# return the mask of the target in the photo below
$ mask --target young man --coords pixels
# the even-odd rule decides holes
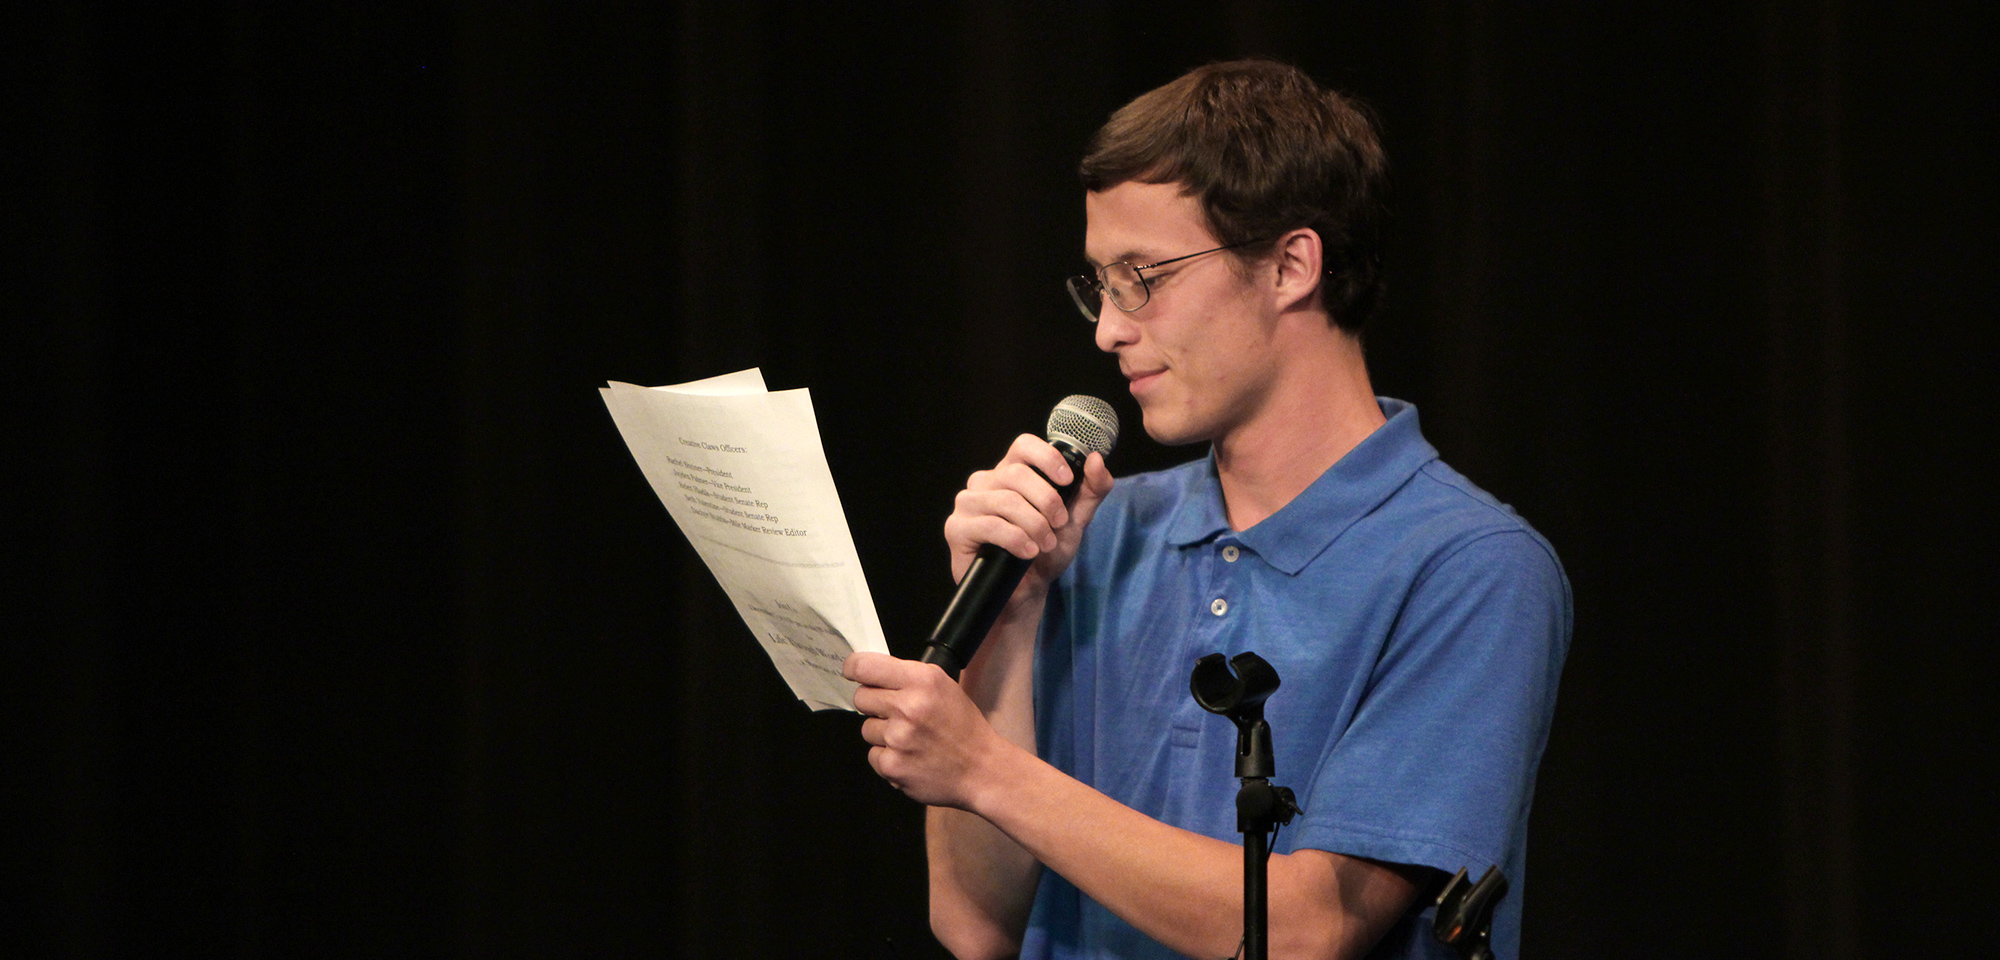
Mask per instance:
[[[1528,809],[1570,631],[1569,589],[1552,550],[1523,520],[1436,459],[1409,404],[1373,396],[1358,334],[1377,298],[1384,159],[1371,125],[1346,101],[1282,64],[1253,61],[1205,66],[1123,107],[1097,135],[1083,163],[1090,275],[1070,282],[1101,349],[1116,356],[1151,436],[1166,444],[1210,443],[1207,459],[1114,483],[1094,453],[1072,507],[1029,467],[1067,483],[1070,469],[1045,441],[1023,435],[994,469],[972,475],[945,527],[957,577],[985,542],[1036,562],[958,685],[933,666],[865,653],[848,660],[873,768],[928,811],[932,928],[958,957],[1229,957],[1241,938],[1241,850],[1234,817],[1234,726],[1201,711],[1188,694],[1188,672],[1203,654],[1255,651],[1277,668],[1284,686],[1265,704],[1276,742],[1276,782],[1295,788],[1304,813],[1279,835],[1268,867],[1272,957],[1448,956],[1431,937],[1420,892],[1459,867],[1501,866],[1514,885],[1494,925],[1499,956],[1516,956]]]

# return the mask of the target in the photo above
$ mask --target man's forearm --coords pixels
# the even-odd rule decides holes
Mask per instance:
[[[927,811],[927,850],[929,863],[930,921],[934,934],[960,960],[1006,957],[1018,952],[1041,869],[1040,864],[1014,841],[977,815],[946,807],[930,807]]]
[[[976,815],[950,808],[930,807],[926,830],[932,928],[943,944],[960,958],[1011,956],[1018,951],[1040,873],[1040,864],[1015,841]],[[1038,599],[1012,605],[962,674],[962,687],[999,733],[1031,754],[1034,750],[1032,683],[1034,643],[1043,604]]]
[[[1235,951],[1242,928],[1242,847],[1155,821],[1062,773],[1031,755],[1011,756],[974,799],[971,808],[1007,834],[1041,864],[1064,877],[1111,912],[1172,949],[1191,956],[1226,956]],[[1270,859],[1271,956],[1357,957],[1365,953],[1411,904],[1416,887],[1393,867],[1310,849]]]

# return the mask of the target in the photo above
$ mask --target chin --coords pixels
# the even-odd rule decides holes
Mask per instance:
[[[1142,421],[1144,430],[1150,439],[1164,446],[1181,446],[1202,442],[1209,438],[1203,432],[1194,429],[1186,422],[1150,412],[1142,408]]]

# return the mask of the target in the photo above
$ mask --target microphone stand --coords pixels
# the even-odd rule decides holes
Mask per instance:
[[[1498,902],[1508,892],[1509,883],[1497,866],[1490,866],[1476,883],[1470,881],[1468,868],[1461,867],[1436,898],[1437,911],[1433,923],[1433,935],[1441,942],[1455,949],[1463,960],[1495,960],[1491,948],[1491,927]]]
[[[1264,659],[1247,651],[1227,661],[1221,653],[1207,655],[1199,660],[1190,677],[1190,691],[1202,709],[1228,717],[1239,730],[1234,773],[1242,783],[1236,800],[1238,829],[1244,836],[1244,932],[1242,956],[1247,960],[1268,960],[1267,872],[1270,835],[1300,812],[1292,789],[1269,783],[1275,774],[1271,730],[1263,715],[1263,702],[1279,685],[1279,676]]]

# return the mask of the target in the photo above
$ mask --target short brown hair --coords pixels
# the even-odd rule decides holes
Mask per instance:
[[[1381,252],[1386,221],[1387,162],[1373,124],[1359,103],[1320,86],[1299,69],[1270,60],[1256,59],[1208,64],[1143,95],[1116,111],[1090,142],[1080,168],[1084,188],[1095,193],[1125,182],[1180,183],[1199,200],[1211,231],[1222,244],[1247,244],[1305,226],[1321,237],[1326,273],[1321,289],[1323,304],[1340,328],[1358,333],[1382,297]]]

